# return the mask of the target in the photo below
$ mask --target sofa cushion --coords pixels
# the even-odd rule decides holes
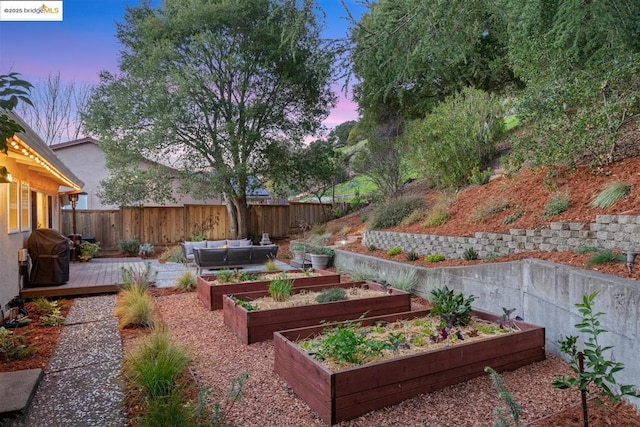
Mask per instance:
[[[206,247],[209,248],[221,248],[226,246],[227,242],[226,240],[210,240],[206,241]]]
[[[227,240],[227,246],[230,247],[243,247],[252,246],[252,241],[249,239],[240,239],[236,240]]]
[[[205,241],[195,242],[187,241],[183,243],[183,247],[185,248],[184,254],[187,259],[193,259],[193,249],[196,248],[206,248],[207,246],[207,242]]]

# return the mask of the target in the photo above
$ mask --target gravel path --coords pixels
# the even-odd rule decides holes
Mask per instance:
[[[180,344],[188,348],[194,358],[194,369],[199,385],[211,388],[210,403],[220,402],[229,413],[229,425],[240,427],[261,426],[321,426],[325,425],[304,402],[296,396],[283,380],[273,373],[273,345],[270,341],[244,346],[223,323],[222,311],[207,311],[197,299],[194,292],[158,297],[157,307],[170,332]],[[357,419],[337,424],[342,427],[425,426],[493,426],[493,409],[501,404],[488,376],[485,376],[435,392],[421,395],[394,406],[369,413]],[[558,411],[567,406],[578,403],[580,395],[555,389],[550,385],[554,375],[569,372],[566,363],[551,355],[547,355],[547,360],[503,374],[503,379],[524,411],[521,425],[526,425],[536,419]],[[230,380],[246,371],[250,375],[245,387],[245,399],[229,409],[224,402]]]
[[[122,347],[116,319],[113,315],[115,295],[108,295],[76,299],[67,317],[68,324],[63,329],[55,351],[44,373],[44,377],[37,390],[26,416],[14,421],[11,425],[15,427],[44,427],[57,426],[92,427],[96,426],[107,427],[124,426],[126,422],[123,410],[123,387],[119,377],[122,361]]]

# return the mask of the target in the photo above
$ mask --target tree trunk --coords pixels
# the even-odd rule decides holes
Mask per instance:
[[[237,239],[238,233],[238,216],[234,204],[232,200],[225,196],[225,204],[227,209],[229,220],[229,225],[231,237],[233,239]]]
[[[238,236],[235,238],[245,238],[249,236],[249,211],[247,203],[246,197],[239,198],[235,198],[233,201],[236,212],[237,228]]]

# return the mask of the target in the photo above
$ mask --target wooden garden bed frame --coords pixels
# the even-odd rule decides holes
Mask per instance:
[[[222,296],[225,294],[236,294],[257,291],[265,291],[268,287],[271,281],[267,280],[224,284],[220,285],[213,285],[216,275],[205,275],[197,277],[196,290],[197,296],[207,309],[212,310],[218,310],[223,308],[223,303]],[[316,269],[311,272],[319,275],[317,276],[301,277],[292,280],[294,288],[302,288],[306,287],[340,282],[340,274],[332,271]],[[285,273],[299,273],[303,270],[290,270]],[[273,272],[265,272],[263,273],[257,273],[258,275],[273,274]]]
[[[502,334],[479,341],[464,343],[457,343],[453,346],[332,372],[295,344],[296,340],[307,339],[320,333],[331,324],[276,332],[274,336],[274,371],[327,423],[332,425],[398,403],[415,396],[465,381],[484,374],[484,367],[489,366],[499,372],[515,369],[545,359],[545,328],[521,322],[515,322],[521,331]],[[389,322],[400,319],[411,319],[429,314],[427,310],[361,319],[362,326],[383,320]],[[500,317],[484,312],[474,311],[472,315],[495,322]]]
[[[357,287],[383,291],[387,294],[381,296],[292,307],[253,311],[249,311],[234,302],[228,294],[223,296],[223,310],[224,322],[236,335],[242,343],[249,344],[272,339],[274,332],[282,330],[320,324],[324,322],[333,322],[407,311],[411,309],[410,293],[390,288],[386,288],[377,282],[346,282],[305,287],[309,291],[320,291],[324,289],[338,287],[346,289]],[[268,295],[268,291],[261,291],[236,294],[232,294],[236,298],[249,301]],[[299,291],[303,288],[297,288],[293,291]]]

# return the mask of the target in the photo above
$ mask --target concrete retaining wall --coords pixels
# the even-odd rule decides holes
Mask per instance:
[[[366,266],[377,271],[383,279],[392,277],[404,270],[415,270],[419,284],[415,294],[428,299],[431,290],[445,285],[457,292],[477,296],[473,307],[501,315],[503,308],[516,308],[514,314],[523,317],[526,321],[546,328],[546,350],[552,354],[563,357],[559,350],[558,340],[568,335],[580,335],[574,326],[582,319],[574,304],[581,302],[583,296],[598,290],[599,294],[595,301],[595,309],[604,313],[601,319],[602,326],[609,332],[598,337],[600,344],[614,346],[607,358],[623,363],[626,368],[615,377],[620,384],[633,384],[640,389],[640,318],[640,284],[636,281],[534,259],[456,267],[424,268],[336,249],[336,266],[343,272],[358,266]],[[631,403],[640,409],[640,399],[630,398]]]
[[[565,251],[587,246],[603,249],[618,249],[622,251],[640,251],[640,215],[597,215],[595,223],[559,222],[551,222],[548,228],[536,229],[511,229],[508,234],[481,232],[476,232],[474,237],[445,236],[425,234],[417,234],[367,230],[364,234],[362,243],[367,246],[372,245],[380,249],[387,249],[398,246],[405,252],[413,251],[419,254],[430,254],[439,253],[450,259],[462,258],[465,250],[471,247],[477,251],[480,258],[486,258],[489,254],[503,255],[527,251]]]

